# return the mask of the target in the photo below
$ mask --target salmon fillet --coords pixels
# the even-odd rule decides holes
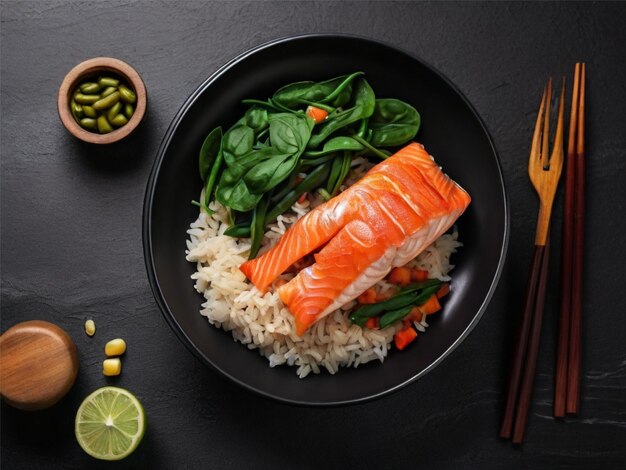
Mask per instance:
[[[302,335],[312,324],[358,296],[387,275],[393,267],[403,266],[449,229],[470,203],[470,196],[443,172],[420,144],[411,143],[373,168],[359,181],[337,196],[308,213],[289,229],[272,249],[256,259],[241,264],[241,270],[261,291],[265,291],[272,282],[294,262],[324,245],[323,249],[314,255],[315,263],[299,272],[297,276],[279,288],[280,298],[294,316],[298,335]]]

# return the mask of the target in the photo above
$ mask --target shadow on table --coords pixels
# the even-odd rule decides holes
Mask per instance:
[[[153,121],[149,114],[144,117],[144,120],[133,134],[118,142],[105,145],[99,145],[87,143],[79,140],[74,140],[73,150],[80,157],[80,161],[91,169],[108,172],[117,172],[132,171],[140,167],[145,163],[147,156],[147,150],[151,150],[155,139]]]

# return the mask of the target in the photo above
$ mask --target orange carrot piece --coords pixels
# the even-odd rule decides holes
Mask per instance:
[[[420,310],[425,314],[431,314],[441,310],[441,306],[436,295],[432,295],[424,304],[420,306]]]
[[[450,286],[447,282],[446,284],[443,284],[437,292],[436,295],[438,299],[442,298],[449,294],[450,290]]]
[[[368,288],[367,290],[363,292],[359,297],[358,295],[357,301],[361,304],[372,304],[377,302],[377,295],[375,289],[371,288]]]
[[[420,282],[425,280],[428,279],[428,271],[424,270],[416,269],[411,269],[411,281],[414,282]]]
[[[306,110],[306,114],[314,120],[316,124],[318,124],[324,121],[328,115],[328,111],[312,106],[308,106]]]
[[[379,329],[379,318],[377,317],[371,317],[365,322],[364,327],[370,329]]]
[[[297,202],[300,204],[301,204],[306,200],[307,196],[307,192],[305,192],[298,198]]]
[[[408,285],[411,281],[411,269],[404,267],[396,267],[391,270],[387,277],[388,282],[399,285],[404,286]]]
[[[422,320],[423,313],[420,308],[421,307],[414,307],[410,312],[405,319],[409,320],[410,322],[417,321],[419,321],[418,322]]]
[[[417,332],[410,326],[405,326],[402,330],[398,331],[394,336],[394,342],[397,348],[401,350],[405,349],[407,345],[411,343],[417,336]]]

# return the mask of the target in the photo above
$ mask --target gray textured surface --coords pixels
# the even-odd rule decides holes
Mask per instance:
[[[43,413],[26,414],[2,405],[1,439],[3,468],[97,468],[97,464],[80,450],[73,437],[73,416],[85,394],[108,382],[99,374],[104,340],[123,335],[129,345],[122,378],[109,381],[135,391],[146,407],[149,422],[146,440],[132,457],[116,466],[132,468],[372,468],[575,468],[623,468],[626,458],[626,329],[623,266],[626,259],[621,237],[626,229],[624,214],[626,71],[624,56],[626,7],[625,3],[545,4],[262,2],[134,2],[2,1],[1,60],[1,331],[21,320],[37,318],[56,322],[73,334],[80,352],[81,368],[77,384],[60,405]],[[160,139],[176,110],[200,82],[233,56],[256,44],[281,36],[306,32],[343,32],[369,36],[410,50],[443,72],[464,92],[488,125],[501,157],[510,196],[512,223],[509,256],[503,278],[488,311],[472,334],[443,364],[413,385],[374,403],[339,409],[305,409],[276,404],[235,387],[207,369],[189,353],[169,329],[154,303],[144,270],[141,237],[141,211],[146,180]],[[563,423],[551,418],[558,256],[553,259],[539,368],[526,443],[518,450],[497,438],[504,386],[532,247],[536,202],[525,172],[529,139],[541,87],[549,74],[570,76],[576,59],[588,63],[588,215],[586,252],[583,403],[580,417]],[[74,141],[63,129],[56,114],[56,92],[65,73],[78,62],[102,54],[125,59],[141,72],[149,93],[149,113],[140,131],[126,145],[99,149]],[[90,340],[82,331],[85,316],[94,317],[99,332]],[[559,235],[560,213],[556,214],[554,236]]]

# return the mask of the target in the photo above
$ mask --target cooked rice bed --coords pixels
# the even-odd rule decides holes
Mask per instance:
[[[352,324],[348,316],[357,304],[354,300],[313,325],[303,336],[296,336],[294,319],[273,288],[263,295],[249,282],[238,267],[246,261],[250,246],[249,239],[238,239],[223,235],[228,226],[226,209],[216,203],[211,203],[212,215],[202,212],[187,232],[187,260],[196,263],[197,271],[192,275],[196,290],[206,298],[199,312],[215,326],[231,332],[233,338],[251,349],[256,349],[269,360],[270,367],[286,364],[297,367],[296,372],[301,379],[312,373],[318,374],[323,368],[333,375],[342,367],[355,367],[376,359],[383,362],[390,348],[395,332],[403,326],[401,322],[381,330],[371,330]],[[443,235],[406,266],[427,270],[430,278],[437,278],[446,281],[450,280],[448,273],[454,267],[450,263],[450,256],[461,245],[455,229],[451,234]],[[289,213],[281,215],[275,223],[268,226],[263,242],[263,251],[273,246],[289,227],[321,201],[307,199],[301,204],[295,204]],[[348,184],[352,183],[367,170],[368,164],[365,159],[355,159]],[[395,287],[383,280],[374,286],[377,291],[383,293]],[[424,315],[421,322],[415,322],[416,329],[423,333],[428,326]],[[294,274],[282,274],[282,278],[289,281]]]

